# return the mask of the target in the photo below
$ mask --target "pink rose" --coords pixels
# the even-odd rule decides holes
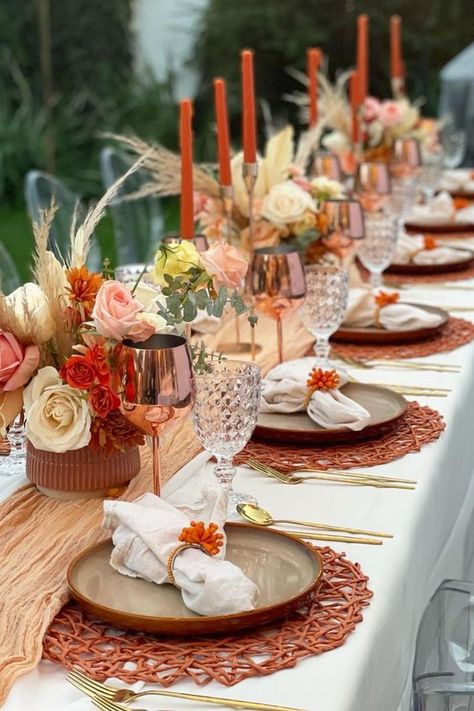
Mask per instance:
[[[391,127],[395,125],[401,121],[402,117],[402,110],[398,103],[388,100],[382,103],[380,107],[378,117],[380,121],[384,127]]]
[[[369,123],[378,118],[381,105],[380,101],[374,97],[369,96],[364,99],[364,117],[365,121]]]
[[[121,340],[129,333],[131,328],[136,325],[136,315],[144,309],[143,305],[133,297],[129,289],[124,285],[117,281],[110,280],[103,283],[97,294],[92,316],[97,330],[100,335],[106,337],[111,337],[117,340]]]
[[[35,345],[23,347],[12,333],[0,331],[0,392],[13,391],[25,385],[39,365],[40,355],[39,348]]]
[[[238,288],[246,274],[248,267],[248,263],[237,248],[231,245],[224,243],[218,243],[201,254],[201,262],[206,271],[212,278],[214,288],[217,292],[220,287],[225,286],[229,288]]]
[[[155,334],[156,330],[154,325],[150,322],[144,319],[142,320],[136,320],[134,324],[127,333],[127,337],[135,342],[142,342],[146,340]]]
[[[206,210],[209,201],[209,197],[205,194],[194,191],[193,194],[193,212],[195,217],[199,215],[202,212]]]

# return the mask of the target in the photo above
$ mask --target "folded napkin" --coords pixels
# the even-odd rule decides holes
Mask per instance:
[[[470,258],[472,256],[471,252],[464,250],[441,246],[431,246],[429,241],[421,235],[412,236],[402,233],[398,236],[396,251],[392,261],[393,264],[407,264],[426,265],[443,264],[455,262]]]
[[[426,311],[419,307],[403,303],[391,303],[381,308],[376,305],[374,293],[366,289],[350,289],[349,294],[348,305],[343,325],[349,327],[362,328],[376,326],[388,330],[408,330],[427,327],[435,327],[441,323],[442,319],[440,315]]]
[[[321,427],[328,429],[339,429],[348,428],[354,430],[361,430],[369,423],[371,415],[367,410],[345,395],[338,389],[348,381],[347,373],[343,370],[338,371],[339,381],[337,389],[315,391],[306,406],[306,399],[308,392],[307,382],[314,365],[314,358],[309,357],[283,363],[270,370],[262,383],[262,392],[260,404],[260,411],[266,413],[292,413],[307,410],[309,417]]]
[[[463,169],[454,169],[452,170],[445,170],[441,179],[440,184],[441,189],[451,192],[474,192],[474,171]]]
[[[453,199],[446,191],[441,192],[426,204],[418,205],[414,206],[410,215],[406,218],[406,222],[410,223],[432,225],[442,224],[450,222],[454,222],[456,215],[456,211]]]
[[[103,527],[111,531],[114,545],[110,561],[112,567],[122,574],[160,584],[168,582],[167,565],[169,557],[181,543],[178,539],[183,528],[188,527],[191,519],[201,520],[207,525],[211,522],[217,524],[221,534],[226,518],[227,498],[223,489],[217,483],[204,487],[201,502],[178,509],[166,501],[150,493],[145,494],[133,502],[105,500]],[[199,550],[191,548],[182,551],[176,556],[173,567],[174,578],[181,591],[183,601],[188,608],[201,615],[225,615],[253,609],[258,595],[258,589],[237,566],[225,560],[225,535],[224,544],[217,555],[210,556]]]

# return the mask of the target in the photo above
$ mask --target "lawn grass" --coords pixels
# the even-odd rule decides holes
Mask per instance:
[[[25,208],[0,203],[0,241],[5,247],[11,256],[20,276],[22,283],[31,279],[31,273],[33,246],[33,236],[30,218]],[[110,216],[106,215],[99,224],[96,232],[101,248],[101,252],[110,259],[111,265],[115,267],[115,247],[112,222]],[[163,203],[163,209],[165,225],[165,232],[176,231],[179,223],[178,216],[178,198],[167,198]]]

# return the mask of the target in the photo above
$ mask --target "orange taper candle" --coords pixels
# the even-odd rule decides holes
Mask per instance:
[[[351,73],[349,86],[350,100],[352,112],[352,140],[354,144],[358,143],[360,139],[359,122],[360,92],[360,85],[356,70]]]
[[[253,62],[253,51],[246,49],[241,52],[242,82],[243,122],[243,143],[244,163],[256,163],[256,124],[255,101],[254,83]]]
[[[193,161],[192,138],[192,103],[190,99],[183,99],[180,103],[180,130],[179,134],[180,140],[181,162],[181,191],[180,214],[180,235],[182,239],[192,239],[194,235],[193,183]]]
[[[391,79],[398,79],[403,78],[403,66],[401,40],[401,26],[402,24],[401,17],[397,15],[390,16],[390,57]]]
[[[219,181],[221,186],[228,186],[232,185],[230,158],[229,133],[229,129],[227,109],[226,90],[225,80],[217,77],[214,81],[214,89],[215,109],[217,128],[217,138],[219,169]]]
[[[318,86],[317,76],[321,62],[322,54],[321,49],[317,47],[312,47],[307,49],[307,71],[309,83],[308,86],[309,110],[309,123],[310,127],[314,126],[317,122],[318,116],[318,108],[317,104]]]
[[[357,49],[356,66],[360,92],[360,98],[362,102],[368,94],[368,65],[369,43],[368,30],[369,32],[369,17],[365,14],[360,14],[357,19]]]

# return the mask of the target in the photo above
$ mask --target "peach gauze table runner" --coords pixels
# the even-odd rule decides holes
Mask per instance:
[[[100,527],[102,515],[102,500],[57,501],[40,495],[33,486],[27,486],[12,495],[0,505],[0,565],[2,573],[0,579],[0,705],[5,700],[9,690],[16,679],[36,666],[41,659],[43,637],[51,621],[68,599],[66,571],[71,560],[81,551],[106,536]],[[193,432],[191,424],[187,421],[162,438],[162,473],[164,482],[196,455],[201,448]],[[304,355],[312,340],[300,323],[295,317],[284,323],[286,360]],[[256,359],[264,371],[275,365],[275,323],[262,318],[257,328],[257,340],[263,347]],[[141,473],[133,480],[122,498],[130,500],[151,489],[151,468],[148,448],[143,448]],[[218,342],[235,340],[233,322],[222,328],[218,336],[206,339],[212,349]],[[248,338],[248,329],[243,325],[243,337]]]

